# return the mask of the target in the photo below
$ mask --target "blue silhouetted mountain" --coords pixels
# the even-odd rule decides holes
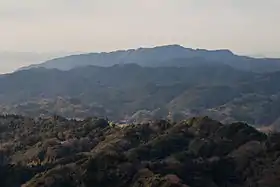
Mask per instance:
[[[217,65],[221,64],[225,64],[238,69],[250,71],[261,72],[280,70],[280,59],[256,58],[236,55],[229,50],[213,50],[197,49],[185,48],[179,45],[168,45],[166,46],[162,46],[151,48],[143,48],[117,51],[113,52],[92,53],[75,55],[53,59],[38,65],[32,65],[23,69],[28,69],[34,67],[42,67],[50,69],[54,68],[62,70],[69,70],[78,67],[88,66],[90,65],[107,67],[118,64],[127,64],[134,63],[142,66],[153,67],[168,66],[183,67],[187,67],[194,64],[205,65],[213,64]]]

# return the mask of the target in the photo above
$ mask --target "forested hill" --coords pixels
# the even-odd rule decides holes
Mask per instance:
[[[51,116],[55,114],[70,118],[83,118],[90,116],[106,117],[115,121],[125,120],[129,122],[143,122],[153,119],[167,118],[175,121],[198,115],[208,115],[215,119],[228,123],[236,121],[242,121],[261,126],[276,126],[280,118],[279,112],[280,100],[279,72],[261,74],[237,70],[227,65],[195,65],[187,67],[144,67],[134,64],[116,65],[110,67],[104,67],[90,66],[78,68],[67,71],[62,71],[54,69],[36,68],[17,72],[0,76],[0,111],[5,114],[20,114],[30,116]]]
[[[175,123],[162,120],[144,124],[119,126],[102,119],[94,118],[88,118],[80,121],[70,120],[57,116],[49,118],[31,118],[12,115],[0,117],[0,134],[1,138],[0,165],[0,172],[1,186],[6,187],[16,186],[33,187],[54,187],[58,186],[71,187],[85,187],[89,186],[104,187],[139,187],[143,186],[164,187],[187,187],[203,187],[207,186],[216,187],[262,187],[266,186],[275,187],[280,185],[279,177],[280,173],[279,159],[280,135],[276,133],[265,134],[244,123],[235,123],[224,125],[207,117],[193,118]]]

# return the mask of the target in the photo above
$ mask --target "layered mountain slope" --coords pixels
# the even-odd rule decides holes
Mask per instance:
[[[152,68],[142,67],[132,64],[126,65],[116,65],[112,67],[93,67],[78,68],[68,71],[50,70],[41,68],[21,71],[12,74],[2,75],[0,78],[0,100],[3,106],[2,111],[9,113],[14,111],[9,109],[13,109],[13,105],[17,105],[18,112],[39,109],[45,110],[49,106],[45,103],[58,103],[58,106],[66,106],[62,103],[69,103],[75,105],[80,105],[81,108],[102,108],[118,117],[122,117],[127,114],[132,116],[133,112],[144,109],[153,110],[160,107],[161,108],[189,88],[200,85],[204,85],[234,84],[252,79],[256,75],[254,74],[235,70],[225,65],[221,66],[196,66],[185,68],[170,67]],[[58,97],[64,100],[72,100],[70,101],[60,102],[54,100],[60,100]],[[35,116],[40,113],[39,110]]]
[[[254,125],[269,126],[280,118],[279,109],[280,88],[279,84],[280,76],[279,72],[260,74],[237,70],[226,65],[195,65],[187,67],[144,67],[134,64],[126,64],[124,65],[115,65],[111,67],[100,67],[92,66],[77,68],[67,71],[62,71],[54,69],[37,68],[0,76],[0,112],[5,113],[11,113],[35,116],[48,116],[56,114],[71,118],[83,118],[87,116],[96,116],[107,117],[112,120],[125,120],[131,122],[143,122],[151,119],[166,118],[178,120],[198,115],[207,115],[226,123],[237,121],[243,121]]]

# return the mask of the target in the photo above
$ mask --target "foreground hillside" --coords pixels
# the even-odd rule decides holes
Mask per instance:
[[[224,125],[207,117],[201,118],[193,118],[176,123],[171,123],[167,121],[156,121],[140,125],[117,126],[104,120],[95,118],[88,118],[82,121],[68,120],[58,116],[50,118],[38,118],[34,119],[25,117],[11,115],[0,117],[1,150],[0,154],[1,162],[0,168],[1,186],[6,187],[18,186],[31,187],[41,186],[56,187],[85,187],[89,186],[104,187],[203,187],[276,187],[280,185],[279,175],[280,167],[279,163],[280,143],[280,134],[274,134],[266,135],[243,123],[236,123]]]

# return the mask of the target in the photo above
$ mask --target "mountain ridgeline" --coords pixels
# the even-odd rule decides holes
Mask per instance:
[[[258,72],[263,72],[280,70],[280,59],[256,58],[235,55],[230,50],[211,50],[197,49],[185,48],[179,45],[169,45],[165,46],[161,46],[152,48],[144,48],[124,50],[106,53],[92,53],[75,55],[54,59],[38,65],[34,65],[22,69],[27,69],[37,67],[42,67],[52,69],[54,68],[62,70],[69,70],[78,67],[88,66],[90,65],[107,67],[117,64],[136,64],[147,67],[160,67],[165,66],[170,67],[187,67],[194,64],[205,65],[210,65],[208,64],[217,65],[225,64],[237,69]]]

